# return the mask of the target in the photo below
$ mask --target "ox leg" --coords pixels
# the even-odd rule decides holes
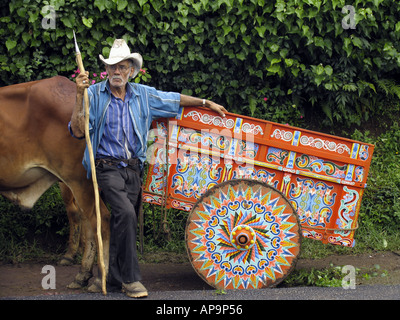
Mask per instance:
[[[87,286],[89,280],[93,274],[92,272],[98,246],[97,245],[97,224],[94,200],[93,186],[82,186],[81,184],[77,190],[82,192],[73,194],[79,206],[82,210],[82,225],[85,234],[84,251],[80,270],[75,279],[68,287],[73,289],[80,288]],[[109,223],[110,215],[108,209],[100,199],[100,208],[102,220],[102,231],[103,250],[104,262],[107,274],[108,271],[109,253],[109,244],[110,234]],[[71,190],[75,190],[72,187]]]
[[[68,285],[68,288],[73,289],[79,289],[87,286],[90,279],[93,275],[93,267],[96,255],[96,244],[94,235],[92,227],[87,219],[83,215],[82,220],[82,226],[84,230],[85,237],[84,248],[80,270],[72,283]]]
[[[72,265],[75,257],[78,252],[81,242],[83,245],[83,241],[84,236],[82,231],[83,231],[81,220],[81,213],[76,203],[72,193],[70,189],[63,183],[59,183],[62,198],[65,205],[66,210],[69,222],[70,231],[69,234],[69,239],[67,251],[64,255],[59,262],[60,265]]]

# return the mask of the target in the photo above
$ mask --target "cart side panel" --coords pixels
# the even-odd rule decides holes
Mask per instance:
[[[157,204],[165,203],[168,207],[189,211],[203,193],[215,185],[228,180],[242,178],[259,180],[274,186],[286,196],[295,208],[299,216],[304,236],[327,243],[349,246],[354,246],[354,232],[357,227],[357,219],[374,147],[373,145],[302,129],[229,113],[226,118],[222,118],[208,110],[200,108],[184,108],[176,119],[160,119],[153,122],[153,135],[149,139],[155,142],[149,148],[148,156],[149,168],[144,188],[144,201]],[[168,158],[166,158],[166,147],[168,143]],[[167,166],[168,174],[164,176]]]
[[[148,143],[152,144],[148,147],[147,156],[147,161],[149,165],[143,187],[143,201],[152,204],[163,205],[165,201],[164,197],[166,188],[166,156],[165,145],[161,145],[156,142],[166,138],[167,132],[166,121],[153,121],[152,128],[148,137]]]

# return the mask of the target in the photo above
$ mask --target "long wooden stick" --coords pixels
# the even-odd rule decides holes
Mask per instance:
[[[85,89],[84,94],[85,123],[85,137],[89,153],[90,162],[91,170],[91,174],[93,183],[95,198],[95,204],[97,223],[97,228],[98,250],[100,267],[102,276],[102,291],[105,296],[107,294],[106,287],[106,274],[104,261],[103,248],[103,244],[101,232],[101,218],[99,198],[99,194],[93,151],[89,133],[89,99],[87,89]],[[79,50],[74,31],[74,36],[76,51],[76,59],[80,73],[85,73],[81,55]]]

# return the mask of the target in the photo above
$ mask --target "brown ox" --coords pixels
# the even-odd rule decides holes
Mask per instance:
[[[57,181],[63,182],[68,188],[62,187],[63,197],[67,204],[73,197],[81,211],[82,225],[86,226],[85,231],[85,247],[80,270],[70,287],[78,287],[85,286],[92,275],[92,271],[96,250],[96,220],[93,185],[91,180],[86,179],[86,172],[82,164],[82,160],[86,141],[74,139],[70,135],[67,127],[75,104],[76,96],[76,84],[63,77],[55,77],[49,79],[19,84],[0,88],[0,193],[22,207],[31,208],[42,194]],[[102,236],[104,244],[104,254],[106,269],[108,265],[109,231],[109,213],[105,205],[101,202],[102,228]],[[67,210],[76,212],[76,206],[70,201],[71,210]]]

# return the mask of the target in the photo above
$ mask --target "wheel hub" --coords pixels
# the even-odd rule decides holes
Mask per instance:
[[[252,247],[255,243],[256,239],[256,236],[254,231],[250,226],[244,225],[238,225],[232,230],[230,238],[232,245],[236,247],[237,249],[242,250],[247,250]]]

